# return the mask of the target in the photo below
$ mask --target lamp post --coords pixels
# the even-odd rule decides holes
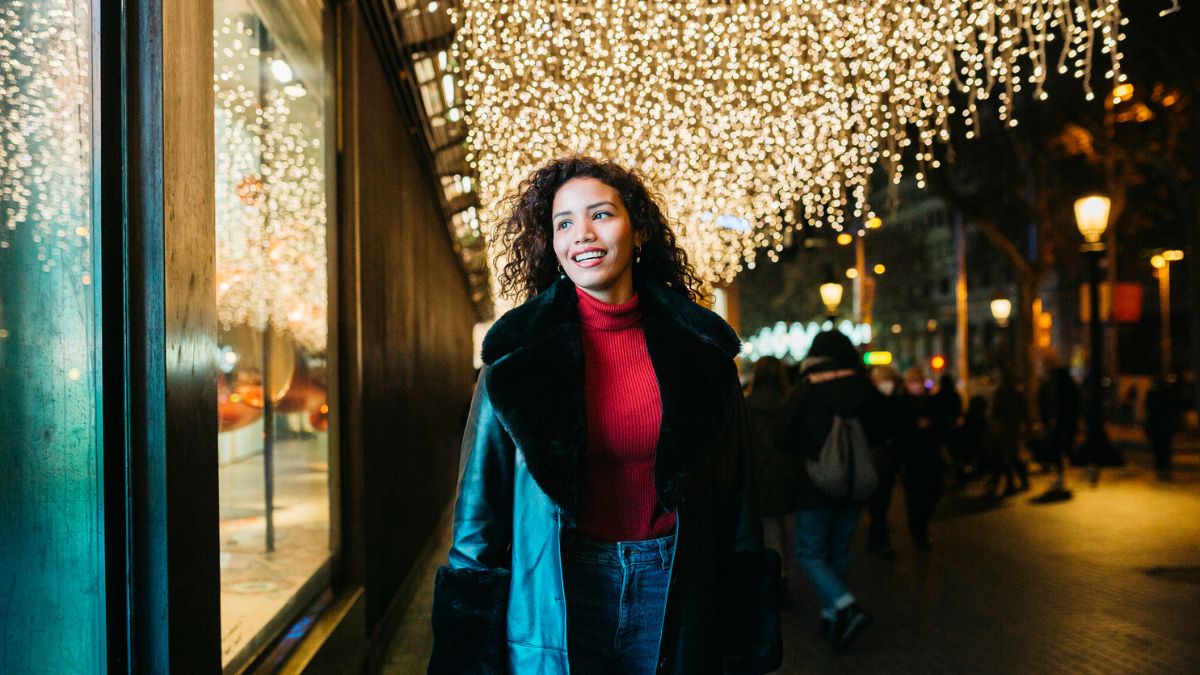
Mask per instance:
[[[1105,247],[1103,236],[1107,227],[1111,203],[1108,197],[1100,195],[1089,195],[1076,200],[1074,206],[1077,226],[1085,241],[1081,248],[1088,264],[1089,296],[1089,349],[1088,400],[1085,412],[1086,424],[1086,438],[1083,449],[1091,483],[1096,484],[1099,476],[1098,463],[1114,456],[1115,451],[1107,436],[1103,415],[1103,397],[1102,374],[1103,363],[1099,289],[1102,264],[1105,258]]]
[[[1007,326],[1011,314],[1012,306],[1011,301],[1003,297],[999,297],[990,301],[990,310],[999,327],[1003,328]]]
[[[1161,372],[1164,377],[1171,375],[1172,359],[1171,314],[1170,285],[1170,263],[1179,261],[1183,259],[1183,252],[1179,250],[1167,250],[1151,258],[1151,264],[1156,269],[1159,282],[1161,359]]]
[[[821,299],[826,309],[827,315],[830,320],[835,319],[838,314],[838,307],[841,301],[843,294],[843,285],[830,281],[821,285],[819,288]]]
[[[997,353],[1003,360],[1002,367],[1009,368],[1008,358],[1010,349],[1006,337],[1006,330],[1012,309],[1012,304],[1009,299],[1001,297],[997,297],[990,302],[990,309],[999,330],[999,335]]]

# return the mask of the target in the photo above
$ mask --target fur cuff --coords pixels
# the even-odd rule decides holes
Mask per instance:
[[[735,554],[726,588],[731,592],[728,601],[729,634],[731,642],[727,647],[723,665],[726,673],[767,673],[777,670],[782,662],[782,640],[779,610],[781,558],[775,550],[765,548],[760,550]]]
[[[508,674],[507,633],[506,627],[510,572],[504,569],[451,569],[448,565],[438,569],[435,584],[432,622],[434,638],[433,650],[428,669],[430,675],[450,674],[503,675]]]

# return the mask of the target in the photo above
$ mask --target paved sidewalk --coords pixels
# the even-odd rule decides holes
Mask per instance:
[[[1038,504],[1030,500],[1050,483],[1047,477],[1034,477],[1034,490],[999,502],[981,497],[978,483],[944,500],[935,519],[933,552],[920,555],[908,545],[901,510],[892,511],[895,560],[858,554],[851,569],[852,587],[878,620],[847,653],[834,657],[816,633],[816,599],[803,587],[797,595],[802,600],[785,618],[786,657],[782,673],[1060,673],[1200,672],[1200,461],[1194,450],[1178,459],[1177,479],[1168,485],[1154,482],[1148,453],[1126,451],[1130,466],[1103,471],[1098,487],[1090,487],[1079,469],[1070,472],[1074,497],[1066,502]]]
[[[1081,470],[1070,471],[1073,500],[1039,505],[1029,500],[1048,484],[1048,477],[1034,477],[1034,490],[999,502],[979,497],[978,483],[944,500],[935,519],[933,551],[919,555],[907,544],[899,490],[892,519],[897,556],[892,560],[857,554],[851,570],[852,587],[878,620],[847,653],[834,657],[817,634],[815,602],[801,581],[797,581],[797,606],[784,615],[785,663],[779,673],[1200,673],[1200,456],[1190,444],[1177,460],[1176,480],[1168,485],[1154,482],[1147,452],[1127,450],[1128,468],[1105,470],[1097,487],[1088,486]],[[429,654],[429,582],[417,596],[386,660],[388,673],[422,673]]]

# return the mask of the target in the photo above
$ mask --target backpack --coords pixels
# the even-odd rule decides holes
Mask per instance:
[[[859,420],[855,418],[845,418],[834,414],[832,427],[816,459],[806,460],[806,470],[814,486],[828,497],[863,501],[871,497],[878,485],[878,475],[872,453]]]

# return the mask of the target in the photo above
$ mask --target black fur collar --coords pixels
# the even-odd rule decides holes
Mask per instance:
[[[583,355],[575,287],[569,280],[561,279],[545,291],[498,319],[483,342],[483,361],[490,367],[484,383],[497,415],[524,454],[529,471],[542,490],[572,517],[578,517],[578,499],[586,447],[586,416]],[[638,286],[648,351],[658,379],[663,410],[655,468],[656,490],[665,508],[678,508],[681,486],[688,471],[718,436],[731,386],[736,386],[736,369],[732,360],[741,346],[736,334],[720,317],[660,285],[647,283]]]

